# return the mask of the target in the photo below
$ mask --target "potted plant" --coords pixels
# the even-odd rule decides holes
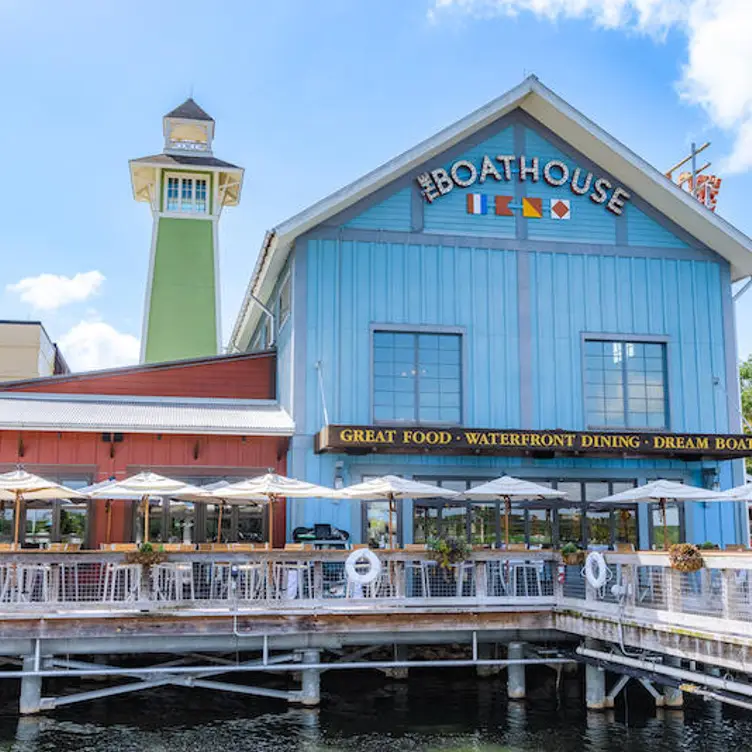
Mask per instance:
[[[427,549],[434,560],[438,562],[439,566],[443,569],[448,570],[452,565],[465,561],[469,558],[472,549],[466,540],[452,537],[433,537],[428,540]]]
[[[567,565],[577,566],[583,564],[585,559],[585,551],[581,549],[573,542],[568,542],[562,546],[561,551],[562,558]]]
[[[674,569],[681,572],[694,572],[704,568],[704,562],[699,548],[695,544],[682,543],[674,544],[669,547],[669,554],[670,566]]]
[[[150,568],[154,565],[166,561],[167,555],[163,548],[155,549],[151,543],[145,542],[140,545],[138,550],[126,553],[125,560],[127,563],[140,564],[146,569]]]
[[[720,550],[720,546],[718,544],[706,541],[698,545],[699,550]]]

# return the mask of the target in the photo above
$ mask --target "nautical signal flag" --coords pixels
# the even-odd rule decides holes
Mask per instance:
[[[510,209],[510,204],[513,198],[512,196],[505,196],[497,195],[495,198],[495,212],[497,216],[515,216],[511,208]]]
[[[551,199],[550,206],[550,217],[554,220],[569,220],[571,217],[571,209],[570,200],[560,199]]]
[[[488,211],[488,197],[486,194],[470,193],[466,197],[466,209],[468,214],[479,215],[485,215]]]
[[[515,203],[513,196],[498,195],[494,196],[477,193],[468,193],[466,197],[466,210],[469,215],[487,215],[491,204],[496,216],[511,217],[515,216],[515,210],[522,209],[522,216],[531,219],[542,219],[544,214],[544,199],[534,197],[523,197],[520,203]],[[550,199],[548,205],[548,216],[553,220],[571,220],[571,201],[567,199]]]
[[[522,197],[522,205],[523,217],[532,218],[542,218],[543,212],[543,203],[541,198]]]

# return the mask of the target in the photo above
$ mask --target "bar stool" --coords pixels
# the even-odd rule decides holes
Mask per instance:
[[[17,585],[17,602],[30,602],[35,601],[49,602],[52,589],[52,566],[48,564],[28,564],[24,565],[17,565],[16,569]]]
[[[312,569],[309,563],[288,561],[289,562],[275,562],[273,566],[273,597],[277,599],[302,599],[313,593]]]
[[[152,581],[156,600],[176,601],[181,603],[185,598],[185,591],[188,590],[190,601],[195,600],[195,588],[193,572],[193,565],[189,562],[163,562],[152,567]]]
[[[117,562],[109,562],[106,566],[103,590],[103,601],[108,602],[126,601],[130,602],[141,600],[141,588],[142,568],[141,564],[132,564]]]
[[[235,592],[237,599],[248,600],[258,600],[262,598],[266,590],[267,570],[267,565],[259,561],[257,562],[248,562],[237,565],[238,573],[238,578]]]

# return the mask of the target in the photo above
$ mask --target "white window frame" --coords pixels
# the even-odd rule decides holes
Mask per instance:
[[[163,202],[164,213],[176,216],[207,216],[210,214],[211,200],[211,176],[207,174],[172,172],[166,172],[164,175],[163,189],[164,193]],[[197,210],[196,205],[196,181],[203,180],[206,182],[206,190],[205,211]],[[168,192],[170,179],[178,179],[178,209],[170,209]],[[182,211],[182,192],[184,180],[192,182],[191,195],[191,211]]]

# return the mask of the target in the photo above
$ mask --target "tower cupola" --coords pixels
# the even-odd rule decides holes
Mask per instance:
[[[163,129],[165,140],[164,152],[170,154],[190,154],[211,156],[215,121],[190,97],[179,106],[168,113],[163,118]]]

